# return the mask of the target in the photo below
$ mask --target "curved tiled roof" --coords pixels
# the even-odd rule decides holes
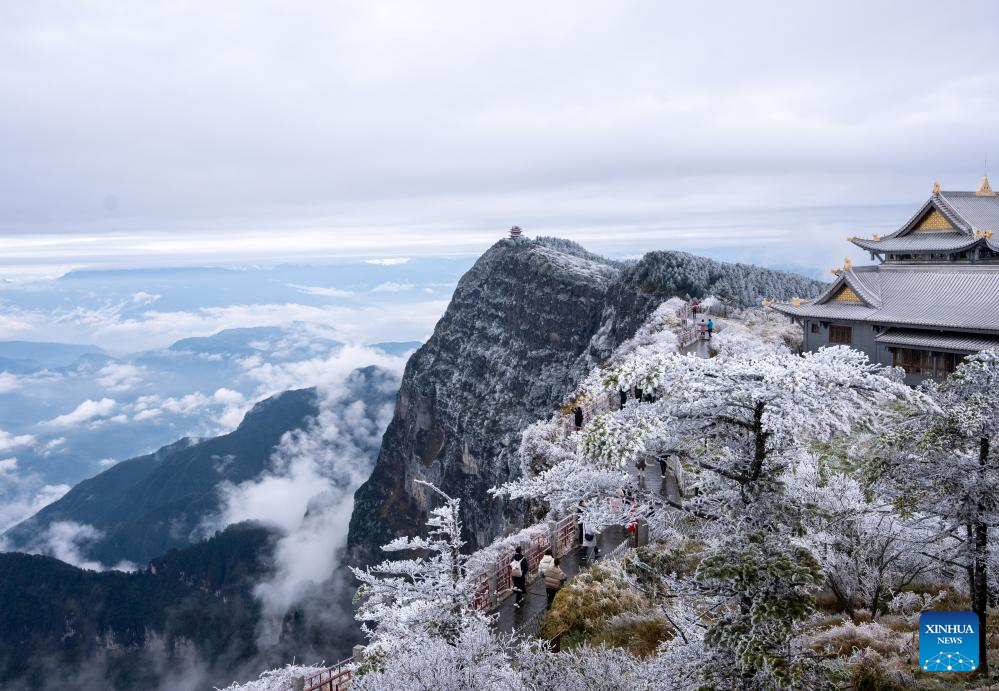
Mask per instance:
[[[885,345],[971,353],[999,346],[999,338],[972,336],[963,334],[893,328],[877,336],[875,340]]]
[[[971,229],[986,231],[990,230],[999,231],[999,196],[980,196],[973,192],[941,192],[940,196]]]
[[[935,232],[931,233],[912,234],[899,237],[895,236],[884,238],[878,241],[861,238],[852,238],[852,242],[862,248],[879,252],[908,251],[961,251],[972,247],[982,240],[961,232]]]
[[[858,284],[879,299],[870,306],[822,300],[828,299],[829,291],[813,301],[796,306],[787,304],[774,305],[776,309],[790,316],[838,320],[849,320],[889,324],[975,330],[999,334],[999,269],[994,265],[885,265],[849,270],[841,278],[857,290]]]
[[[851,242],[864,249],[875,252],[924,252],[941,251],[954,252],[969,249],[983,239],[974,236],[977,231],[999,231],[999,196],[982,196],[974,192],[956,191],[944,191],[930,197],[900,229],[878,240],[863,238],[851,238]],[[954,227],[953,232],[912,233],[918,223],[932,208],[938,210]],[[987,238],[983,241],[992,250],[999,251],[999,234],[993,238]]]

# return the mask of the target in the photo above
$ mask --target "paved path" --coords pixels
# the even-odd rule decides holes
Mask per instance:
[[[515,597],[511,594],[489,613],[498,615],[496,623],[499,630],[505,632],[514,631],[532,623],[547,607],[547,601],[543,578],[539,577],[529,584],[520,608],[515,606]],[[663,479],[658,463],[654,461],[648,463],[644,471],[632,465],[628,467],[629,473],[638,478],[640,486],[652,487],[658,483],[660,494],[680,500],[680,490],[673,475],[669,473]],[[627,534],[622,526],[613,526],[606,529],[600,534],[599,547],[602,558],[609,554],[624,541]],[[587,564],[582,564],[582,548],[577,548],[560,560],[560,566],[570,580]],[[681,353],[691,353],[703,358],[711,357],[709,350],[709,340],[698,339],[689,345],[681,349]],[[716,333],[725,327],[721,324],[716,322]]]
[[[516,597],[512,594],[507,597],[490,613],[499,615],[496,624],[500,631],[507,632],[518,629],[547,608],[547,599],[543,580],[540,576],[529,583],[520,607],[514,607]],[[626,532],[621,526],[613,526],[606,529],[599,535],[599,547],[601,558],[609,554],[624,541]],[[577,548],[560,559],[560,567],[570,580],[587,564],[582,563],[582,548]]]

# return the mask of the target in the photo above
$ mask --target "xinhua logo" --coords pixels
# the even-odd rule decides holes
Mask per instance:
[[[975,613],[967,611],[954,612],[944,611],[929,611],[921,614],[919,621],[919,648],[920,664],[923,669],[929,671],[968,671],[976,669],[978,665],[979,641],[979,620]]]

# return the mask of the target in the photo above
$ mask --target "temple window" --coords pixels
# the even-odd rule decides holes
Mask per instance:
[[[852,344],[852,327],[841,325],[830,325],[829,330],[829,341],[831,344],[850,345]]]
[[[933,375],[933,360],[930,351],[918,350],[901,348],[893,349],[893,366],[902,368],[910,374]]]

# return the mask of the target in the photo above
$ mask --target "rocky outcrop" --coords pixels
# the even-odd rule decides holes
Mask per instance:
[[[510,238],[491,247],[459,282],[449,307],[429,340],[409,360],[397,398],[394,417],[385,434],[373,476],[357,491],[349,538],[355,561],[367,561],[374,549],[396,535],[416,532],[434,501],[414,480],[428,480],[462,500],[469,541],[475,546],[486,543],[518,517],[488,495],[487,490],[517,473],[518,431],[531,420],[551,410],[573,387],[584,371],[579,361],[600,324],[608,288],[619,278],[621,267],[572,246]]]
[[[397,398],[394,417],[385,434],[373,475],[356,493],[348,540],[352,562],[365,563],[380,557],[377,547],[398,535],[418,533],[435,501],[415,480],[428,480],[461,500],[469,545],[479,548],[512,526],[523,525],[523,507],[492,499],[487,490],[520,473],[516,452],[522,427],[551,414],[593,366],[601,362],[667,297],[725,293],[733,303],[759,304],[759,298],[814,294],[821,284],[802,277],[743,265],[724,264],[682,253],[657,252],[629,265],[608,261],[564,240],[516,238],[499,241],[482,256],[459,283],[449,307],[430,338],[409,360]]]

